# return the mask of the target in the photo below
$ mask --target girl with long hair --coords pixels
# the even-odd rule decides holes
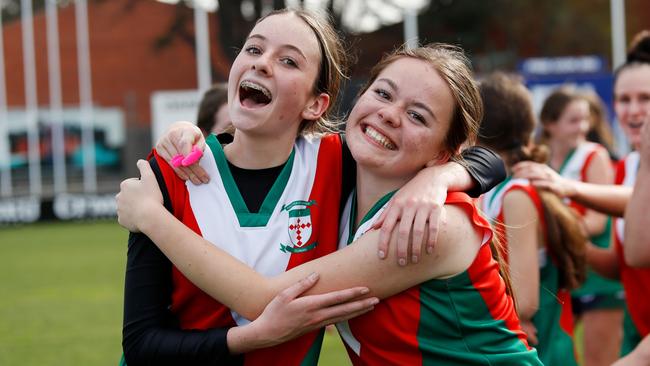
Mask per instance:
[[[118,199],[121,224],[129,229],[143,231],[152,239],[186,276],[208,293],[250,319],[256,318],[269,301],[283,288],[310,273],[315,273],[321,278],[308,293],[320,293],[357,285],[368,286],[370,294],[384,299],[373,311],[338,325],[354,365],[441,363],[449,365],[541,365],[535,351],[529,347],[518,320],[506,273],[501,269],[498,252],[491,246],[492,232],[487,221],[481,217],[472,200],[465,193],[449,193],[444,208],[446,219],[431,254],[423,256],[418,262],[405,267],[396,264],[394,251],[388,251],[388,260],[380,260],[375,254],[380,232],[371,229],[392,195],[417,174],[427,163],[437,165],[456,157],[462,145],[474,140],[482,112],[482,103],[467,60],[460,49],[446,45],[435,44],[414,49],[402,49],[386,57],[374,68],[367,86],[362,91],[347,120],[346,135],[351,152],[357,162],[356,189],[349,197],[341,221],[340,250],[268,278],[256,272],[221,249],[224,240],[213,244],[189,230],[163,208],[161,194],[146,162],[138,162],[143,178],[124,181]]]
[[[577,365],[573,350],[573,327],[569,292],[583,282],[585,277],[585,250],[586,238],[580,228],[579,217],[553,193],[536,190],[528,180],[508,178],[482,197],[482,208],[494,222],[497,231],[502,233],[507,246],[507,257],[519,316],[530,343],[537,348],[540,358],[545,365]],[[481,81],[480,89],[485,112],[479,133],[478,143],[495,151],[502,157],[509,172],[514,164],[527,160],[545,162],[547,157],[546,148],[532,144],[531,135],[535,128],[535,120],[528,91],[523,84],[504,74],[496,73]]]
[[[612,167],[608,152],[602,145],[588,141],[586,137],[592,123],[589,103],[582,93],[567,87],[563,87],[553,92],[545,101],[540,114],[543,132],[541,141],[550,148],[550,156],[549,165],[563,177],[589,183],[610,184],[614,183]],[[623,314],[623,303],[616,284],[612,283],[595,289],[592,285],[584,291],[576,293],[574,311],[584,325],[584,346],[585,366],[601,365],[608,365],[616,359],[622,334],[618,326],[621,322]],[[594,210],[588,209],[572,201],[570,205],[581,214],[583,224],[592,242],[601,247],[609,247],[610,234],[607,216]]]
[[[322,133],[336,128],[325,117],[337,94],[343,73],[341,62],[343,50],[336,34],[326,20],[303,10],[285,10],[263,17],[253,29],[231,69],[229,79],[229,113],[236,131],[233,142],[222,147],[214,136],[209,137],[202,165],[210,174],[211,184],[196,185],[183,181],[161,155],[171,153],[164,149],[153,152],[152,166],[166,198],[166,207],[186,226],[211,241],[230,244],[222,248],[251,267],[267,275],[274,275],[334,251],[337,246],[339,207],[343,194],[347,195],[352,184],[344,176],[351,159],[347,159],[341,135]],[[324,323],[363,313],[373,305],[372,298],[339,305],[342,300],[357,300],[364,287],[311,297],[307,303],[297,296],[314,283],[312,278],[277,299],[276,306],[268,305],[273,315],[266,316],[249,324],[250,313],[214,300],[195,286],[161,255],[146,236],[134,234],[130,239],[125,294],[124,350],[128,363],[171,363],[244,362],[248,364],[268,364],[270,359],[285,365],[316,364]],[[415,232],[414,243],[421,243],[426,222],[430,221],[429,230],[435,230],[435,203],[419,187],[432,187],[437,191],[456,176],[435,181],[439,167],[422,169],[413,180],[416,197],[426,196],[414,210],[387,216],[389,224],[401,217],[399,232],[408,239],[411,230]],[[422,245],[414,245],[408,256],[413,262],[418,261]],[[451,165],[451,172],[461,171],[461,180],[470,178],[461,166]],[[318,329],[280,346],[268,348],[313,329]],[[310,323],[295,332],[295,322]],[[427,242],[427,248],[433,244],[435,232]],[[190,168],[188,175],[194,181],[197,177]],[[390,211],[401,210],[400,204],[394,204]],[[234,354],[246,353],[243,358]]]

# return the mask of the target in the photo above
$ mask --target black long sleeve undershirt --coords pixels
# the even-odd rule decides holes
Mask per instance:
[[[172,264],[148,237],[139,233],[130,233],[128,242],[127,263],[125,279],[124,315],[123,332],[123,351],[128,366],[149,365],[243,365],[243,357],[230,355],[227,345],[226,336],[229,328],[218,328],[206,330],[181,330],[177,320],[170,310],[172,290],[171,274]],[[151,164],[163,193],[166,208],[171,211],[171,203],[156,160],[152,159]]]

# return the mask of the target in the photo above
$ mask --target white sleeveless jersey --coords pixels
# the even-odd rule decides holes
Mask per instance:
[[[565,161],[559,171],[559,174],[564,177],[575,180],[582,181],[586,173],[588,159],[597,151],[604,148],[600,145],[592,142],[584,142],[577,147]]]

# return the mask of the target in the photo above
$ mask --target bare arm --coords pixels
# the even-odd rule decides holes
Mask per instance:
[[[539,220],[536,208],[532,200],[522,190],[514,190],[507,193],[504,198],[504,221],[508,243],[509,259],[509,265],[513,290],[518,307],[518,312],[521,319],[530,321],[539,308],[539,297],[540,277],[538,253],[539,243],[538,225]]]
[[[148,218],[139,229],[151,237],[182,273],[200,288],[225,305],[250,319],[256,318],[272,298],[287,286],[312,273],[318,273],[322,279],[308,293],[322,293],[357,286],[367,286],[370,290],[369,295],[385,298],[432,278],[452,275],[461,271],[471,263],[478,249],[479,235],[465,225],[455,224],[465,216],[458,207],[447,208],[449,219],[456,225],[446,225],[440,233],[440,241],[431,256],[426,256],[419,263],[406,267],[398,267],[394,254],[388,254],[395,261],[380,261],[376,255],[376,244],[379,234],[376,230],[369,232],[347,247],[329,255],[309,262],[272,278],[266,278],[187,228],[166,211],[151,206]]]
[[[313,273],[319,273],[321,280],[307,293],[323,293],[338,289],[367,284],[370,290],[369,295],[384,298],[432,278],[448,276],[465,270],[473,260],[480,246],[481,237],[460,207],[446,206],[448,221],[454,225],[445,225],[440,233],[440,241],[431,255],[425,256],[421,262],[407,267],[398,267],[394,253],[389,255],[389,262],[377,259],[376,248],[379,233],[375,231],[368,232],[353,244],[340,251],[307,263],[273,278],[267,279],[193,232],[165,210],[155,196],[155,184],[144,170],[142,180],[128,180],[122,183],[122,190],[118,197],[118,209],[120,224],[132,230],[139,229],[150,237],[183,273],[198,286],[220,302],[250,319],[256,318],[273,297],[282,289]],[[148,169],[146,162],[139,162],[139,168]]]
[[[629,187],[614,185],[602,185],[579,182],[575,186],[576,192],[570,198],[579,203],[600,212],[619,217],[623,216],[627,204],[630,199],[632,191]]]
[[[410,261],[417,264],[422,254],[422,246],[426,246],[426,252],[431,253],[435,244],[439,227],[444,220],[442,207],[449,191],[466,191],[472,188],[475,183],[466,168],[455,162],[448,162],[442,165],[434,165],[423,169],[410,181],[395,194],[382,214],[372,227],[376,229],[382,228],[378,248],[378,254],[381,259],[385,258],[394,229],[396,226],[399,239],[396,246],[397,260],[400,265],[405,265]],[[410,251],[411,258],[406,257]]]
[[[549,190],[562,197],[567,197],[585,206],[600,212],[619,217],[623,216],[628,201],[629,201],[632,191],[629,187],[613,185],[606,185],[587,183],[567,179],[560,176],[548,166],[541,164],[527,161],[516,164],[513,170],[515,177],[529,179],[536,186],[540,188]]]
[[[643,128],[642,135],[642,141],[640,151],[640,164],[631,200],[625,214],[625,239],[624,254],[626,263],[631,266],[636,267],[646,267],[650,266],[650,221],[650,215],[647,208],[650,204],[650,121],[646,121]]]

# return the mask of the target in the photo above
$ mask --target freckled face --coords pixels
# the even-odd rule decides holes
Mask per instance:
[[[241,51],[233,63],[229,76],[229,106],[230,118],[237,129],[248,133],[272,135],[277,134],[281,131],[297,130],[303,119],[302,114],[305,108],[314,97],[313,88],[318,73],[321,60],[319,43],[312,29],[298,16],[289,13],[270,16],[258,23],[252,30]]]
[[[441,156],[445,151],[444,143],[451,121],[455,104],[450,89],[435,69],[425,61],[409,57],[402,57],[388,65],[360,97],[350,114],[346,128],[346,138],[351,151],[359,166],[375,170],[388,177],[408,179],[416,174],[427,162]]]

